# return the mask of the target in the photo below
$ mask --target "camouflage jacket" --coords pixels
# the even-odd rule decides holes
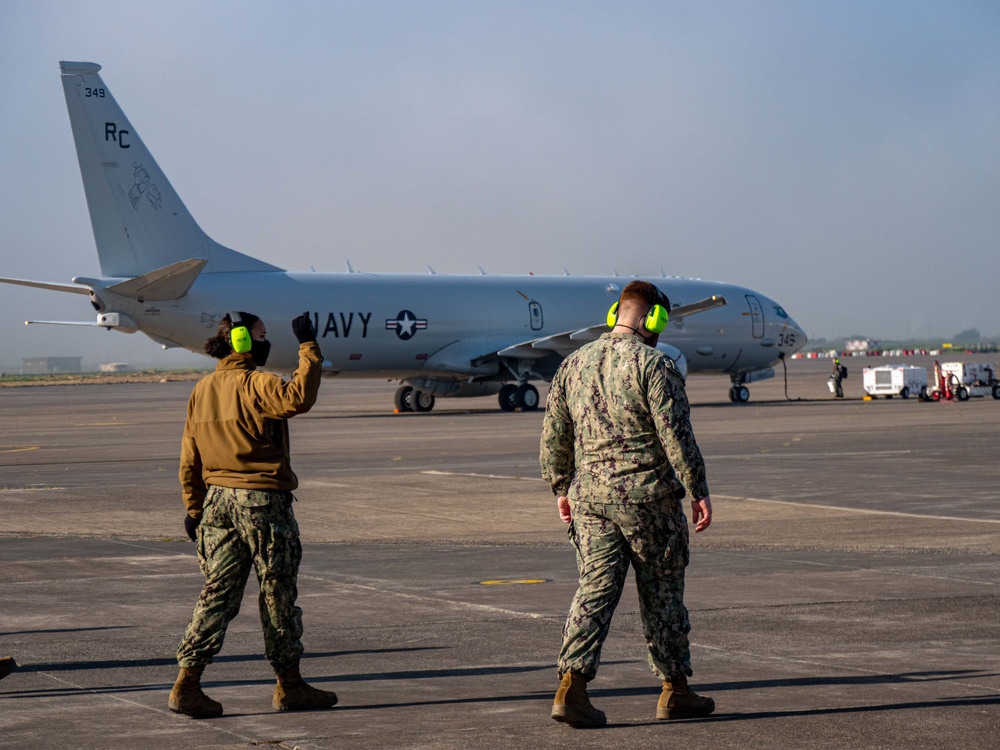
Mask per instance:
[[[694,500],[709,495],[704,462],[693,433],[683,378],[667,356],[642,343],[634,334],[609,332],[567,357],[553,378],[548,395],[540,449],[541,474],[555,493],[583,502],[637,504],[680,494],[683,487]]]
[[[189,515],[200,519],[208,485],[251,490],[295,490],[298,482],[290,463],[287,418],[309,411],[316,400],[321,377],[322,357],[317,343],[309,342],[299,347],[299,365],[289,382],[276,375],[257,371],[249,354],[233,354],[218,362],[216,371],[197,383],[190,397],[182,442],[179,475],[185,505]]]

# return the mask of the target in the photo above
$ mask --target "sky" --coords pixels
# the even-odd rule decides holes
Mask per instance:
[[[138,3],[7,0],[0,5],[0,61],[6,74],[0,117],[0,276],[60,282],[100,273],[59,77],[59,60],[98,62],[107,85],[204,231],[222,244],[291,270],[393,272],[488,273],[677,275],[743,284],[779,301],[813,339],[862,335],[878,339],[948,337],[969,327],[1000,338],[998,252],[1000,244],[1000,5],[996,2],[716,0],[647,2],[410,0]],[[140,334],[24,324],[26,318],[91,321],[95,316],[84,296],[0,285],[0,370],[16,370],[25,356],[82,356],[85,365],[118,360],[145,367],[210,366],[206,357],[162,349]]]

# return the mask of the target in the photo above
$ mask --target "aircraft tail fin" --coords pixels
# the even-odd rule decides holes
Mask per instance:
[[[205,273],[240,271],[272,271],[281,269],[220,245],[205,234],[186,208],[99,75],[100,65],[92,62],[60,62],[62,81],[102,272],[107,277],[134,277],[190,259],[205,260]]]

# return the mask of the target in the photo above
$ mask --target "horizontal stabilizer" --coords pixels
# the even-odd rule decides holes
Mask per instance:
[[[118,312],[107,312],[98,314],[96,322],[62,321],[26,321],[26,325],[37,324],[58,325],[82,327],[98,327],[128,333],[134,333],[139,330],[138,325],[134,319],[126,313]]]
[[[91,290],[87,287],[64,284],[9,278],[0,278],[0,283],[19,285],[56,291],[80,294],[89,295]]]
[[[74,326],[91,327],[101,327],[95,322],[63,321],[47,321],[30,320],[25,321],[25,325],[39,324],[52,325]]]
[[[162,301],[175,300],[184,297],[200,273],[209,262],[204,259],[189,259],[160,268],[108,287],[107,291],[126,297],[143,301]]]

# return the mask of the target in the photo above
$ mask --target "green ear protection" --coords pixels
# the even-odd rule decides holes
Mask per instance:
[[[655,303],[647,314],[643,324],[648,331],[653,334],[659,334],[664,330],[667,324],[669,315],[667,309],[659,303]],[[614,328],[617,323],[617,318],[620,300],[614,303],[609,310],[607,317],[607,324],[609,328]]]
[[[229,313],[232,326],[230,333],[230,342],[234,352],[240,354],[251,351],[252,341],[250,332],[246,325],[243,324],[240,313],[235,311]]]

